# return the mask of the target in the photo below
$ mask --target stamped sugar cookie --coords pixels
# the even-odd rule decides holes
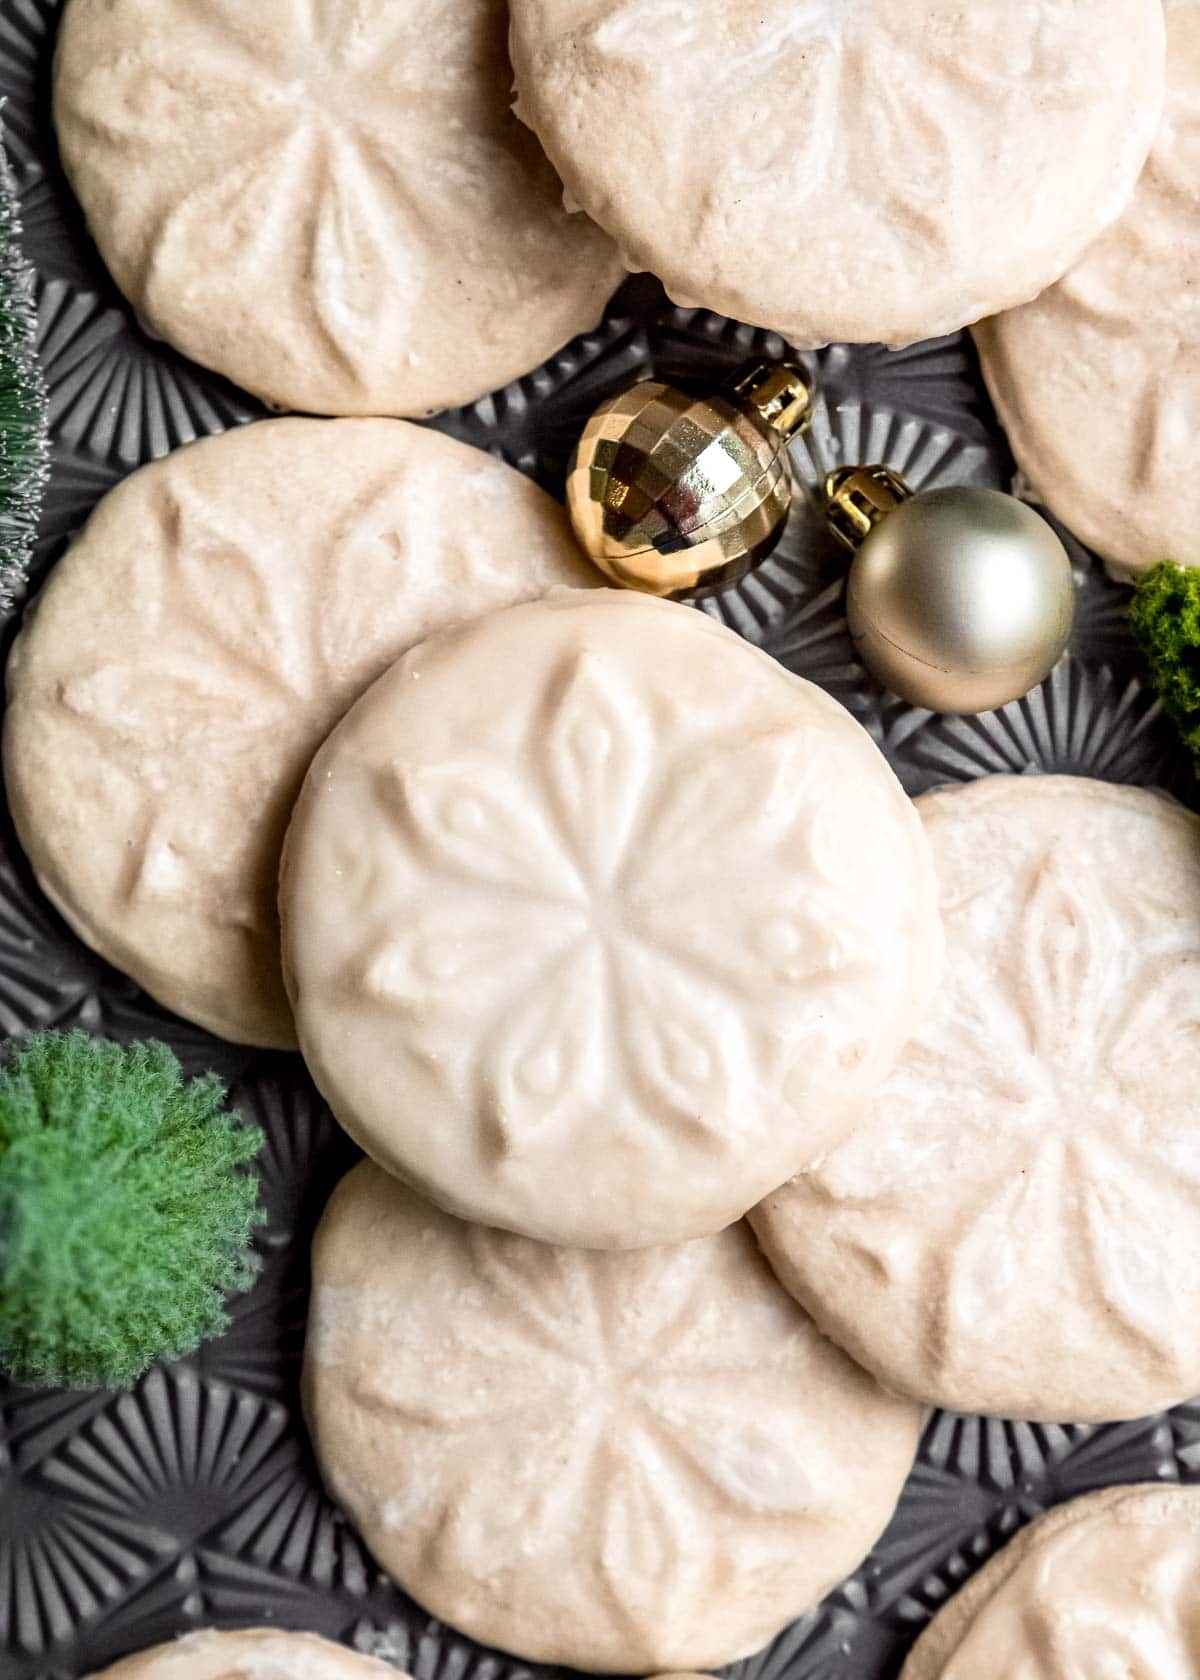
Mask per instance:
[[[120,1661],[93,1680],[397,1680],[396,1668],[311,1634],[262,1629],[229,1632],[205,1631],[192,1634]]]
[[[1160,118],[1163,87],[1163,26],[1160,0],[865,0],[513,0],[511,43],[522,115],[535,129],[575,200],[616,238],[630,264],[659,274],[674,298],[773,329],[801,347],[845,340],[903,344],[941,334],[1029,299],[1058,279],[1128,204]]]
[[[917,1643],[902,1672],[901,1680],[1034,1680],[1074,1680],[1085,1675],[1100,1680],[1193,1680],[1200,1668],[1200,1487],[1138,1484],[1107,1489],[1052,1510],[1024,1529],[944,1607]]]
[[[563,1249],[454,1220],[365,1162],[337,1188],[317,1232],[304,1375],[305,1406],[325,1481],[381,1563],[424,1608],[473,1637],[533,1660],[625,1674],[718,1667],[754,1651],[856,1567],[889,1520],[916,1449],[921,1410],[888,1395],[819,1333],[773,1279],[744,1223],[686,1245],[623,1254]]]
[[[889,1388],[959,1410],[1049,1421],[1101,1421],[1136,1417],[1174,1404],[1200,1391],[1200,1143],[1195,1122],[1196,1045],[1200,1042],[1200,818],[1154,792],[1065,777],[993,777],[918,800],[940,877],[948,966],[941,996],[847,1141],[764,1202],[751,1218],[777,1273],[821,1326]]]
[[[280,846],[293,801],[314,752],[348,706],[395,658],[431,631],[483,611],[596,577],[580,558],[558,507],[525,478],[479,452],[405,422],[294,420],[263,423],[192,446],[138,472],[107,496],[38,599],[10,659],[4,749],[9,799],[17,830],[44,890],[83,939],[173,1010],[230,1039],[286,1048],[296,1043],[279,964],[276,894]]]
[[[536,143],[512,114],[504,0],[153,0],[68,0],[55,65],[54,118],[64,163],[111,274],[152,333],[279,407],[334,414],[413,415],[469,401],[525,372],[596,321],[624,272],[612,244],[594,225],[563,210],[560,183]]]
[[[830,698],[697,611],[624,592],[570,592],[489,618],[418,647],[362,699],[315,760],[291,822],[281,882],[286,974],[304,1054],[335,1115],[372,1157],[453,1212],[547,1240],[630,1248],[718,1230],[841,1136],[920,1018],[938,976],[941,936],[929,850],[911,805],[868,735]]]
[[[976,336],[988,385],[1019,464],[1044,503],[1122,576],[1137,574],[1163,558],[1200,566],[1200,487],[1195,470],[1195,441],[1200,428],[1200,36],[1200,0],[1167,0],[1167,113],[1132,205],[1064,280],[1034,303],[981,325]]]

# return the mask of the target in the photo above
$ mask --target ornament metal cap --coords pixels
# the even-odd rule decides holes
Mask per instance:
[[[880,521],[913,494],[903,479],[886,466],[877,465],[862,467],[844,467],[830,474],[826,482],[827,509],[826,516],[831,529],[845,547],[856,550]]]
[[[730,397],[751,407],[785,442],[797,435],[810,422],[812,411],[812,386],[804,369],[793,363],[756,361],[745,364],[727,383],[726,388]]]
[[[1074,581],[1067,551],[1047,521],[1016,497],[967,485],[915,492],[890,468],[876,465],[839,469],[826,481],[826,516],[831,530],[855,555],[847,581],[847,618],[859,656],[881,683],[912,705],[948,713],[976,713],[1019,699],[1044,680],[1067,648],[1074,615]]]
[[[694,397],[660,381],[640,381],[599,406],[584,429],[567,475],[567,506],[578,541],[595,564],[619,585],[670,599],[695,598],[730,587],[762,562],[775,547],[784,528],[794,494],[787,445],[812,416],[811,382],[804,369],[793,363],[754,361],[741,368],[711,397]]]

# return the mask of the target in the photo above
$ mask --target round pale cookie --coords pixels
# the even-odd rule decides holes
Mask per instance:
[[[418,647],[359,702],[313,763],[290,828],[281,881],[286,976],[309,1069],[341,1122],[377,1161],[454,1213],[545,1239],[591,1247],[640,1247],[718,1230],[841,1136],[920,1018],[937,978],[942,940],[928,847],[912,807],[868,735],[830,698],[697,611],[626,592],[570,593],[496,615]]]
[[[854,0],[514,0],[511,40],[522,117],[533,126],[577,202],[616,238],[630,265],[658,273],[674,297],[773,329],[802,347],[840,340],[904,343],[936,336],[1028,299],[1059,278],[1128,204],[1159,120],[1163,87],[1163,24],[1159,0]]]
[[[1050,1680],[1074,1680],[1083,1676],[1116,1680],[1193,1680],[1200,1668],[1200,1487],[1144,1484],[1106,1489],[1052,1510],[1024,1529],[973,1578],[934,1619],[911,1653],[900,1680],[1014,1680],[1018,1676]]]
[[[253,1629],[230,1632],[206,1631],[194,1633],[130,1657],[94,1676],[92,1680],[408,1680],[393,1667],[315,1635],[267,1629]]]
[[[717,1667],[755,1651],[859,1564],[889,1520],[917,1447],[921,1410],[887,1394],[821,1335],[774,1281],[744,1223],[687,1245],[621,1254],[559,1248],[453,1220],[367,1162],[342,1181],[316,1233],[304,1379],[306,1413],[325,1480],[383,1566],[428,1610],[466,1633],[529,1659],[621,1674]]]
[[[277,406],[330,414],[413,415],[472,400],[532,368],[597,319],[624,271],[610,241],[587,219],[565,213],[560,184],[536,143],[512,114],[504,0],[176,0],[68,0],[55,63],[54,117],[64,162],[108,269],[150,332]]]
[[[776,1272],[826,1332],[893,1390],[954,1409],[1049,1421],[1097,1421],[1137,1417],[1200,1391],[1200,1147],[1195,1124],[1195,1046],[1200,1040],[1200,818],[1158,793],[1066,777],[993,777],[918,800],[941,879],[948,973],[939,999],[847,1142],[766,1200],[751,1218]]]
[[[1200,566],[1200,481],[1195,471],[1195,441],[1200,428],[1200,116],[1200,3],[1196,0],[1167,0],[1167,112],[1130,208],[1059,285],[1028,306],[979,326],[976,335],[987,383],[1019,464],[1042,501],[1122,577],[1131,577],[1164,558]]]
[[[315,750],[350,704],[394,659],[429,632],[481,611],[596,577],[572,543],[560,508],[525,478],[479,452],[403,421],[294,420],[263,423],[197,444],[141,470],[107,496],[40,596],[10,657],[4,751],[9,798],[18,832],[44,890],[83,939],[174,1011],[229,1039],[288,1049],[297,1042],[280,970],[276,894],[280,848],[293,801]]]

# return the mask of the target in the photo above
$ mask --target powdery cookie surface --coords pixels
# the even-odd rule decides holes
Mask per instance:
[[[130,1657],[97,1675],[93,1680],[397,1680],[397,1671],[390,1666],[314,1635],[261,1629],[232,1632],[201,1631]]]
[[[1031,298],[1061,275],[1127,205],[1153,138],[1163,102],[1163,26],[1159,0],[935,0],[917,7],[907,0],[570,0],[513,0],[511,43],[523,117],[535,128],[574,198],[617,239],[632,266],[653,269],[677,298],[774,329],[801,346],[843,340],[906,343],[940,334]]]
[[[1019,463],[1045,504],[1122,575],[1135,574],[1164,558],[1200,565],[1200,482],[1194,469],[1195,441],[1200,428],[1200,46],[1200,4],[1195,0],[1167,0],[1168,90],[1166,117],[1131,207],[1060,284],[1026,307],[983,324],[976,332],[987,382]]]
[[[1077,1680],[1081,1676],[1153,1676],[1153,1680],[1193,1680],[1200,1666],[1200,1489],[1149,1484],[1106,1489],[1051,1511],[1020,1532],[935,1618],[910,1655],[900,1680],[1012,1680],[1015,1675],[1038,1680]]]
[[[621,1254],[562,1249],[453,1220],[365,1162],[335,1191],[317,1234],[304,1381],[309,1424],[326,1481],[380,1561],[425,1608],[472,1636],[535,1660],[624,1674],[719,1666],[758,1648],[856,1566],[888,1521],[913,1458],[921,1417],[917,1408],[888,1396],[826,1340],[776,1284],[745,1225],[675,1248]]]
[[[130,0],[70,0],[61,26],[53,113],[65,164],[108,268],[151,332],[278,406],[331,414],[416,414],[468,401],[528,370],[596,320],[623,271],[612,245],[591,223],[563,211],[560,182],[513,113],[502,0]]]
[[[83,939],[173,1010],[232,1040],[294,1047],[294,1030],[280,972],[276,896],[280,848],[291,807],[313,753],[348,706],[393,660],[427,633],[476,613],[595,576],[578,555],[558,507],[526,479],[479,452],[403,422],[279,420],[194,445],[133,475],[106,498],[39,598],[10,659],[4,752],[10,802],[17,829],[43,888]]]
[[[941,997],[847,1142],[764,1202],[751,1218],[776,1271],[821,1326],[888,1387],[952,1409],[1055,1421],[1097,1421],[1141,1416],[1178,1402],[1200,1390],[1200,1149],[1194,1120],[1195,1048],[1200,1032],[1200,818],[1153,792],[1063,777],[997,777],[918,800],[941,878],[948,971]]]
[[[455,1213],[551,1241],[628,1248],[700,1235],[725,1225],[839,1137],[914,1027],[936,981],[942,944],[929,851],[912,807],[869,737],[836,702],[695,610],[619,591],[572,592],[488,618],[417,648],[362,699],[313,763],[289,832],[281,884],[286,973],[305,1057],[336,1115],[372,1157]]]

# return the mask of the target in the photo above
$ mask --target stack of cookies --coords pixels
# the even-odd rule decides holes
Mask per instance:
[[[400,422],[276,421],[144,470],[109,499],[46,590],[12,657],[6,751],[11,804],[40,878],[77,928],[178,1008],[237,1037],[299,1044],[334,1112],[370,1155],[333,1197],[317,1240],[306,1381],[310,1425],[327,1480],[382,1562],[421,1602],[475,1636],[545,1660],[622,1671],[718,1664],[755,1649],[857,1565],[888,1521],[915,1452],[921,1407],[883,1392],[778,1286],[741,1215],[838,1143],[925,1018],[940,974],[943,938],[929,846],[913,808],[868,735],[831,699],[703,615],[628,593],[567,587],[425,638],[376,679],[315,754],[290,818],[276,910],[270,893],[302,763],[384,639],[410,637],[416,603],[381,594],[364,646],[349,633],[381,546],[404,564],[395,504],[459,456],[502,511],[521,562],[508,579],[513,594],[569,574],[574,559],[543,496],[507,470]],[[288,570],[279,504],[242,495],[234,457],[311,445],[326,457],[324,486]],[[449,535],[440,609],[450,615],[462,568],[488,575],[485,550]],[[207,605],[222,585],[243,607],[226,631]]]
[[[368,1156],[333,1193],[316,1238],[304,1381],[306,1415],[325,1480],[382,1565],[435,1616],[528,1659],[618,1673],[715,1668],[752,1653],[859,1564],[891,1518],[929,1405],[1046,1421],[1121,1420],[1200,1391],[1200,1150],[1189,1114],[1200,1025],[1200,819],[1160,793],[1056,776],[996,777],[909,801],[873,740],[829,696],[689,608],[598,587],[553,500],[508,467],[410,421],[523,373],[597,316],[623,267],[651,266],[677,294],[816,345],[837,338],[905,343],[979,321],[984,362],[1024,466],[1111,561],[1131,572],[1157,556],[1161,526],[1104,506],[1089,460],[1122,507],[1176,463],[1200,363],[1198,302],[1160,274],[1182,376],[1165,392],[1155,334],[1120,332],[1160,254],[1191,262],[1200,185],[1195,90],[1200,4],[1174,0],[1167,123],[1159,0],[977,0],[974,5],[621,0],[447,0],[261,0],[69,0],[54,102],[65,162],[113,274],[151,331],[296,416],[266,421],[147,466],[110,494],[43,590],[11,655],[4,755],[11,811],[41,886],[81,937],[178,1014],[238,1043],[300,1051],[335,1116]],[[1041,1528],[913,1656],[912,1680],[1024,1671],[1046,1563],[1114,1573],[1129,1530],[1164,1579],[1197,1558],[1195,1502],[1137,1495]],[[254,1634],[189,1642],[116,1671],[150,1677],[369,1676],[376,1666],[315,1642]],[[1141,447],[1112,445],[1116,389],[1140,391]],[[509,22],[522,119],[511,114],[504,38]]]

